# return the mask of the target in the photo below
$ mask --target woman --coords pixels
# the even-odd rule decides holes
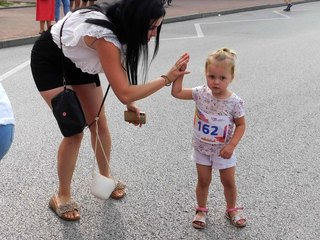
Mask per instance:
[[[189,55],[184,53],[165,76],[141,85],[137,85],[138,79],[138,63],[142,62],[144,81],[145,82],[148,63],[148,43],[152,37],[156,37],[153,58],[157,53],[159,45],[159,36],[165,12],[163,0],[121,0],[112,4],[104,3],[96,5],[70,13],[51,28],[51,30],[42,35],[33,47],[31,58],[31,66],[34,80],[41,95],[51,108],[51,99],[62,90],[60,38],[60,30],[63,23],[62,38],[62,45],[64,57],[64,65],[67,81],[77,93],[85,115],[86,120],[89,124],[95,119],[103,98],[103,93],[100,83],[98,73],[104,72],[113,91],[117,97],[122,103],[127,105],[127,109],[139,115],[140,111],[136,105],[135,101],[146,97],[154,93],[188,72],[180,69],[189,62]],[[77,204],[71,199],[71,181],[83,135],[82,133],[69,137],[64,137],[58,151],[58,166],[59,188],[57,195],[53,196],[50,201],[51,208],[63,219],[71,221],[81,219]],[[110,135],[104,110],[102,110],[98,123],[99,133],[104,149],[98,148],[96,156],[100,173],[105,176],[109,176],[108,162],[110,158],[111,144]],[[121,199],[125,194],[124,186],[120,183],[110,197]],[[94,146],[96,137],[95,128],[90,128],[92,146]],[[103,151],[107,154],[107,160],[103,155]]]
[[[51,23],[54,19],[55,3],[53,0],[37,0],[36,3],[36,21],[40,21],[39,22],[40,27],[39,34],[42,34],[44,31],[49,29],[51,25]],[[46,25],[47,29],[45,29],[45,25]]]

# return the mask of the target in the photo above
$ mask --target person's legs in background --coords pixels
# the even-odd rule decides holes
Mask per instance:
[[[52,25],[50,20],[48,21],[46,21],[46,22],[47,29],[48,31],[51,26]]]
[[[91,6],[95,4],[96,0],[89,0],[89,6]]]
[[[287,5],[288,6],[284,9],[282,10],[285,11],[290,11],[291,8],[293,4],[292,5],[292,0],[284,0]]]
[[[63,6],[63,10],[65,16],[70,10],[70,0],[62,0]]]
[[[64,15],[66,15],[70,10],[70,2],[69,0],[56,0],[55,3],[55,20],[57,23],[60,19],[60,11],[61,1],[62,1]]]
[[[71,10],[78,9],[80,6],[80,1],[82,0],[74,0],[74,8]]]
[[[88,0],[82,0],[81,3],[81,7],[86,7],[88,4]]]
[[[55,0],[55,22],[57,22],[60,18],[60,10],[61,0]]]
[[[70,10],[73,10],[74,6],[74,0],[70,0]]]
[[[45,25],[46,21],[39,21],[40,27],[40,29],[39,34],[43,33],[45,31],[44,27],[45,29]]]

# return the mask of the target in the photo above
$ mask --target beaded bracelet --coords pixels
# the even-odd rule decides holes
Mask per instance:
[[[163,77],[165,81],[165,86],[170,86],[171,84],[172,83],[166,75],[161,75],[162,79]]]

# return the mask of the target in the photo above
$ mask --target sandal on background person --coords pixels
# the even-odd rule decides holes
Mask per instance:
[[[80,219],[80,214],[78,204],[73,200],[72,199],[67,202],[62,204],[58,204],[57,200],[58,196],[57,195],[53,195],[50,200],[49,203],[49,207],[62,219],[68,221],[76,221]],[[73,213],[72,215],[70,214]]]
[[[194,228],[199,229],[204,229],[206,226],[206,220],[208,209],[208,208],[201,207],[197,207],[196,210],[196,214],[193,219],[192,224]]]
[[[228,219],[233,226],[237,227],[241,228],[246,226],[247,221],[244,215],[243,214],[243,207],[239,207],[235,208],[230,208],[226,210],[225,215],[226,219]],[[236,212],[236,214],[235,215],[231,215],[232,212]]]
[[[115,199],[116,200],[122,199],[126,194],[125,190],[126,186],[123,182],[119,181],[117,181],[117,184],[114,191],[111,194],[111,198]]]

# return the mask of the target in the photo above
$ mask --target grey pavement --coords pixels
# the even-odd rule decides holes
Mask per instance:
[[[127,196],[119,201],[112,200],[102,201],[90,195],[91,174],[93,165],[93,156],[88,131],[85,134],[72,184],[74,199],[79,203],[82,219],[76,223],[65,222],[57,217],[48,207],[48,200],[57,189],[56,152],[61,136],[51,111],[40,96],[34,84],[29,65],[32,44],[0,49],[0,80],[11,99],[17,123],[14,141],[9,153],[0,163],[0,240],[27,240],[31,239],[60,240],[196,240],[200,239],[211,240],[303,240],[318,239],[320,235],[317,218],[320,214],[319,194],[320,190],[319,158],[320,134],[319,122],[320,114],[319,96],[320,86],[319,77],[320,47],[319,43],[320,35],[316,23],[320,22],[320,1],[298,5],[289,13],[282,12],[282,6],[166,24],[162,29],[159,53],[151,65],[147,79],[153,79],[165,73],[178,56],[187,50],[192,58],[187,68],[192,72],[184,79],[184,85],[194,87],[204,83],[203,67],[205,58],[214,49],[226,46],[234,49],[237,53],[236,77],[230,87],[245,101],[247,127],[245,135],[237,149],[238,162],[237,169],[238,205],[245,207],[245,213],[248,218],[248,226],[243,229],[236,229],[224,219],[225,202],[218,172],[214,171],[208,202],[209,211],[207,228],[201,232],[192,228],[191,221],[194,215],[196,172],[194,164],[190,157],[192,150],[191,143],[194,102],[177,100],[170,96],[170,87],[165,87],[155,94],[136,103],[147,113],[147,125],[137,129],[123,121],[124,107],[111,90],[105,104],[113,143],[111,169],[114,176],[126,182],[128,187]],[[103,88],[107,83],[105,76],[101,74]]]
[[[279,0],[202,0],[173,0],[172,5],[167,8],[167,15],[165,21],[167,23],[172,22],[188,20],[205,17],[212,16],[219,14],[227,14],[244,11],[248,11],[279,6],[280,7],[284,6],[283,1]],[[31,7],[0,8],[0,21],[1,25],[0,34],[0,48],[16,46],[33,43],[37,37],[39,30],[39,23],[35,21],[35,6]],[[305,3],[318,0],[294,0],[295,4]],[[20,2],[28,2],[35,3],[35,0],[20,0]],[[98,0],[97,2],[102,2],[102,0]]]

